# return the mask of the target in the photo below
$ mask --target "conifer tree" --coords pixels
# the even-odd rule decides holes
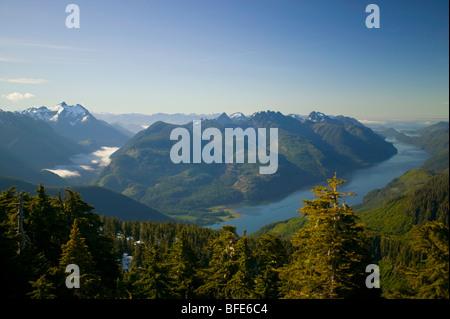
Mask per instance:
[[[449,227],[437,221],[430,221],[419,227],[416,226],[413,231],[414,240],[412,241],[413,249],[422,253],[424,257],[421,264],[414,268],[409,268],[406,272],[410,286],[414,298],[427,299],[449,299]]]
[[[9,190],[3,191],[0,195],[0,254],[2,259],[0,263],[0,281],[2,285],[10,289],[0,289],[0,298],[13,297],[20,297],[21,289],[19,282],[20,270],[17,265],[19,264],[17,252],[18,245],[17,232],[17,220],[10,220],[16,215],[18,198],[15,194],[16,188],[12,186]]]
[[[287,252],[281,241],[277,236],[270,234],[266,234],[258,238],[258,255],[259,259],[258,264],[258,271],[259,273],[256,278],[255,289],[254,295],[258,298],[269,299],[278,299],[279,297],[280,281],[278,269],[285,265],[287,261]]]
[[[52,197],[47,194],[44,186],[40,183],[38,190],[36,191],[37,195],[33,197],[29,206],[28,229],[28,233],[32,242],[37,250],[44,252],[46,258],[50,261],[53,266],[57,263],[60,252],[60,247],[56,238],[57,230],[57,212],[53,204]]]
[[[236,246],[236,272],[231,279],[227,284],[227,288],[229,291],[229,293],[233,299],[245,299],[253,297],[254,279],[254,274],[255,266],[254,261],[251,250],[248,245],[248,240],[246,235],[246,231],[244,230],[243,236],[237,241]]]
[[[170,270],[171,276],[179,295],[183,298],[192,298],[194,295],[195,286],[198,282],[196,274],[199,260],[186,238],[185,232],[181,231],[177,237],[169,257],[171,265]]]
[[[209,263],[209,267],[201,272],[205,283],[197,289],[197,293],[201,296],[211,298],[223,299],[224,298],[232,298],[229,287],[227,284],[232,278],[236,272],[236,249],[235,247],[238,237],[236,233],[236,227],[232,226],[224,226],[223,225],[221,235],[217,238],[211,241],[212,255]]]
[[[56,295],[52,292],[55,292],[55,288],[52,282],[47,279],[45,274],[40,277],[35,281],[31,281],[30,283],[33,289],[30,293],[26,294],[32,299],[55,299]]]
[[[94,273],[95,267],[94,261],[86,243],[84,238],[81,235],[77,220],[75,217],[68,242],[62,246],[62,252],[59,264],[60,266],[60,272],[65,273],[65,270],[68,265],[73,264],[78,265],[80,272],[80,288],[73,288],[73,296],[77,298],[97,298],[101,296],[100,278]]]
[[[127,278],[132,279],[136,279],[133,284],[130,292],[133,298],[146,299],[153,299],[170,298],[172,295],[170,278],[169,278],[167,265],[164,262],[164,254],[162,250],[159,246],[155,245],[145,249],[144,250],[143,254],[142,267],[134,267]]]
[[[369,245],[362,226],[357,223],[358,218],[350,207],[341,201],[344,196],[352,196],[354,193],[344,193],[338,192],[339,185],[346,181],[337,178],[336,173],[333,179],[328,179],[328,187],[317,186],[313,191],[315,200],[302,200],[306,204],[299,210],[308,220],[304,228],[300,229],[293,237],[292,243],[297,249],[293,256],[293,262],[282,270],[281,275],[284,282],[283,289],[286,298],[317,298],[324,299],[353,297],[358,292],[368,290],[365,286],[365,267],[370,263]]]

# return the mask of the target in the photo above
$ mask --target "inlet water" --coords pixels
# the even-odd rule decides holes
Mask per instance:
[[[363,197],[372,190],[382,188],[388,184],[393,179],[402,175],[409,170],[419,168],[430,155],[423,150],[415,146],[399,142],[394,139],[386,140],[392,142],[399,152],[387,160],[367,168],[359,169],[345,176],[338,176],[338,178],[343,178],[349,182],[341,185],[340,191],[356,193],[358,195],[345,198],[348,205],[354,205],[362,202]],[[249,234],[270,223],[284,220],[301,215],[296,211],[303,206],[302,198],[312,200],[314,197],[311,190],[315,186],[309,186],[303,188],[276,202],[254,206],[244,206],[233,209],[242,217],[211,226],[209,227],[213,229],[219,229],[225,225],[237,226],[237,232],[240,236],[245,229]]]

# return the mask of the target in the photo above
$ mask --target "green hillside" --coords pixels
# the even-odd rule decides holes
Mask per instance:
[[[392,144],[386,142],[378,135],[354,120],[343,117],[327,118],[325,122],[301,121],[277,112],[257,112],[247,120],[234,124],[225,114],[217,120],[202,120],[202,129],[213,127],[217,128],[223,133],[226,127],[257,128],[278,128],[279,144],[278,170],[274,175],[259,175],[259,165],[245,163],[241,164],[191,164],[175,164],[171,162],[169,154],[171,147],[176,143],[169,138],[172,130],[178,126],[161,122],[157,122],[135,136],[112,156],[112,161],[103,171],[97,180],[98,185],[111,189],[131,197],[172,216],[201,224],[208,224],[222,219],[210,218],[215,206],[219,206],[243,203],[255,203],[283,196],[303,186],[318,182],[336,171],[343,172],[366,166],[393,155],[396,151]],[[192,137],[192,122],[181,127],[187,128]],[[209,141],[202,141],[204,146]]]
[[[124,221],[156,221],[158,222],[171,221],[171,218],[145,205],[119,193],[97,186],[71,186],[66,188],[76,191],[87,201],[94,206],[94,211],[101,215],[119,218]],[[18,191],[24,190],[24,191],[33,195],[38,188],[38,185],[13,178],[0,176],[0,191],[5,191],[14,185]],[[47,192],[55,196],[59,193],[64,194],[65,188],[57,187],[46,187]]]
[[[382,189],[371,192],[364,199],[364,203],[354,207],[360,218],[360,222],[364,225],[372,245],[371,250],[378,266],[379,264],[383,297],[390,298],[414,298],[421,286],[429,284],[429,282],[418,282],[412,274],[417,273],[433,273],[429,276],[436,276],[433,272],[434,265],[428,266],[424,261],[432,248],[428,248],[422,253],[418,250],[417,239],[419,229],[427,232],[427,240],[439,246],[442,240],[448,244],[449,207],[449,173],[448,169],[439,173],[434,173],[421,169],[410,171],[395,179]],[[274,223],[265,226],[253,233],[252,238],[270,234],[289,239],[300,229],[304,227],[307,220],[303,217],[297,217]],[[446,285],[439,278],[433,277],[436,281],[435,285]],[[445,238],[431,236],[437,236],[434,231],[439,233],[441,228]],[[448,272],[448,245],[447,246],[447,274]],[[440,268],[435,270],[441,275]],[[428,295],[423,294],[423,299]],[[446,292],[435,292],[441,294]]]
[[[424,164],[422,167],[427,170],[435,171],[444,170],[449,167],[449,122],[439,122],[439,123],[413,131],[418,136],[408,136],[403,133],[399,132],[394,129],[390,129],[379,132],[381,135],[393,137],[400,141],[417,146],[428,152],[431,156]]]
[[[76,154],[86,152],[85,148],[69,139],[58,135],[48,124],[43,121],[34,119],[28,116],[13,112],[5,112],[0,109],[0,175],[4,175],[18,178],[30,181],[36,183],[43,182],[49,185],[64,185],[65,181],[58,176],[47,171],[42,171],[43,168],[51,168],[59,164],[70,163],[70,157]]]

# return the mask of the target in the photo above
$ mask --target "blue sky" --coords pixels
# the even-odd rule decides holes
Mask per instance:
[[[268,109],[288,113],[308,114],[312,109],[334,115],[342,114],[360,119],[431,118],[448,118],[449,87],[449,1],[336,0],[219,0],[97,1],[46,1],[0,0],[0,110],[19,110],[34,106],[52,106],[64,101],[70,104],[80,103],[94,112],[129,113],[208,113],[241,111],[247,114]],[[378,4],[381,15],[381,29],[367,29],[365,7],[371,3]],[[76,3],[80,9],[80,29],[66,29],[66,5]]]

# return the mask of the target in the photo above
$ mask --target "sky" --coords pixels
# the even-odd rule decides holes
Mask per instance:
[[[266,110],[303,114],[315,110],[331,115],[344,115],[362,119],[449,119],[449,2],[445,0],[394,1],[390,0],[151,0],[106,1],[62,0],[0,0],[0,109],[14,111],[36,106],[53,106],[63,101],[69,104],[81,104],[92,112],[127,113],[199,113],[242,112],[246,114]],[[377,4],[380,10],[380,28],[366,28],[366,5]],[[80,11],[80,28],[66,28],[66,5],[76,4]]]

